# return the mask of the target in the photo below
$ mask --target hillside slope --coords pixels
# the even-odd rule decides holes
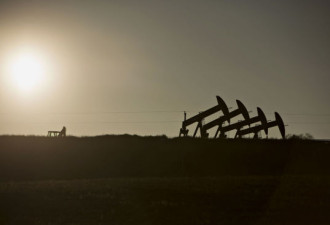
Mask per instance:
[[[209,140],[186,138],[167,139],[166,137],[143,137],[123,135],[121,136],[105,136],[78,138],[72,137],[60,139],[55,138],[4,136],[0,137],[0,180],[7,180],[67,179],[82,178],[131,177],[212,177],[230,175],[324,175],[330,175],[330,145],[327,141],[279,140]]]

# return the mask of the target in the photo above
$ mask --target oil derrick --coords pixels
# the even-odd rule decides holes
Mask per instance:
[[[202,137],[207,137],[210,135],[206,132],[210,129],[214,127],[218,126],[218,128],[215,134],[215,137],[217,137],[218,133],[222,130],[222,126],[225,121],[228,121],[230,124],[230,119],[235,117],[239,115],[241,115],[243,116],[245,120],[250,120],[249,113],[244,105],[241,101],[237,100],[236,101],[238,107],[237,109],[229,113],[227,113],[220,117],[204,125],[201,130]],[[220,137],[225,137],[225,136],[224,132],[219,133],[223,136]]]
[[[263,131],[261,130],[266,130],[269,128],[278,126],[279,129],[281,134],[282,138],[285,139],[285,126],[281,117],[276,111],[275,114],[275,119],[276,120],[269,122],[259,125],[242,130],[240,130],[237,132],[237,136],[240,137],[241,137],[244,135],[252,133],[254,134],[254,138],[258,138],[258,132]],[[267,131],[266,134],[268,135]]]
[[[190,125],[197,123],[197,125],[193,135],[193,137],[195,137],[199,129],[201,133],[201,137],[202,135],[203,120],[207,117],[211,115],[220,111],[225,115],[229,114],[229,111],[227,106],[225,102],[218,96],[216,96],[218,104],[217,105],[194,116],[188,119],[186,119],[186,114],[185,112],[185,117],[183,122],[182,123],[182,129],[181,127],[179,136],[184,135],[182,136],[187,136],[189,131],[187,128]]]
[[[255,123],[261,123],[264,127],[264,129],[263,129],[268,136],[268,127],[265,125],[267,124],[267,120],[264,113],[263,112],[259,107],[257,107],[257,111],[258,115],[254,117],[240,121],[234,124],[231,124],[225,127],[219,127],[220,131],[220,137],[224,137],[226,132],[234,130],[237,130],[235,137],[236,138],[240,130],[245,126],[250,126]]]

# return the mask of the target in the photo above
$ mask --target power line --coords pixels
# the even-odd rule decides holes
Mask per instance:
[[[22,113],[0,113],[0,115],[20,115],[24,114],[31,115],[86,115],[105,114],[139,114],[158,113],[182,113],[185,111],[183,110],[181,111],[177,110],[154,110],[146,111],[148,110],[144,111],[112,111],[94,112],[44,112],[28,113],[30,112]]]
[[[299,113],[283,113],[283,115],[294,116],[330,116],[330,114],[317,114],[307,113],[303,114]]]
[[[13,124],[11,123],[18,124],[46,124],[59,123],[78,124],[92,124],[90,123],[99,124],[144,124],[151,123],[149,124],[156,123],[180,123],[183,121],[175,120],[168,120],[166,121],[74,121],[70,122],[66,121],[56,122],[13,122],[0,122],[0,123],[5,124]],[[292,121],[294,122],[285,122],[288,124],[330,124],[330,121],[321,122],[319,121],[308,121],[296,122]]]
[[[330,122],[288,122],[286,123],[293,124],[330,124]]]
[[[143,111],[113,111],[93,112],[60,112],[32,113],[26,112],[28,113],[0,113],[0,115],[20,115],[24,114],[25,115],[89,115],[110,114],[142,114],[163,113],[181,113],[186,112],[195,113],[199,113],[200,111],[177,110],[176,110],[147,110]],[[330,116],[330,114],[326,114],[326,113],[322,114],[310,113],[281,113],[281,115],[292,116],[302,116],[321,117],[325,117]],[[273,113],[264,113],[268,115],[273,115]]]
[[[62,121],[60,122],[0,122],[0,123],[5,124],[12,124],[10,123],[19,124],[49,124],[58,123],[77,124],[92,124],[90,123],[99,124],[136,124],[156,123],[178,123],[183,121],[84,121],[72,122]]]

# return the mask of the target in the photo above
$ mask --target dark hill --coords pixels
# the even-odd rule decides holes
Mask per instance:
[[[330,151],[329,142],[325,141],[303,140],[220,140],[181,138],[169,139],[165,137],[144,137],[124,135],[120,136],[104,136],[77,138],[76,137],[60,138],[5,136],[0,137],[0,180],[66,179],[87,178],[124,177],[212,177],[228,175],[330,175]]]

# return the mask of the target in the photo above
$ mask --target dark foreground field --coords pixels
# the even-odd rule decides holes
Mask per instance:
[[[125,136],[105,136],[107,137],[52,139],[40,137],[0,137],[0,224],[330,224],[330,152],[329,143],[319,141],[233,140],[167,139],[163,137],[146,138]]]

